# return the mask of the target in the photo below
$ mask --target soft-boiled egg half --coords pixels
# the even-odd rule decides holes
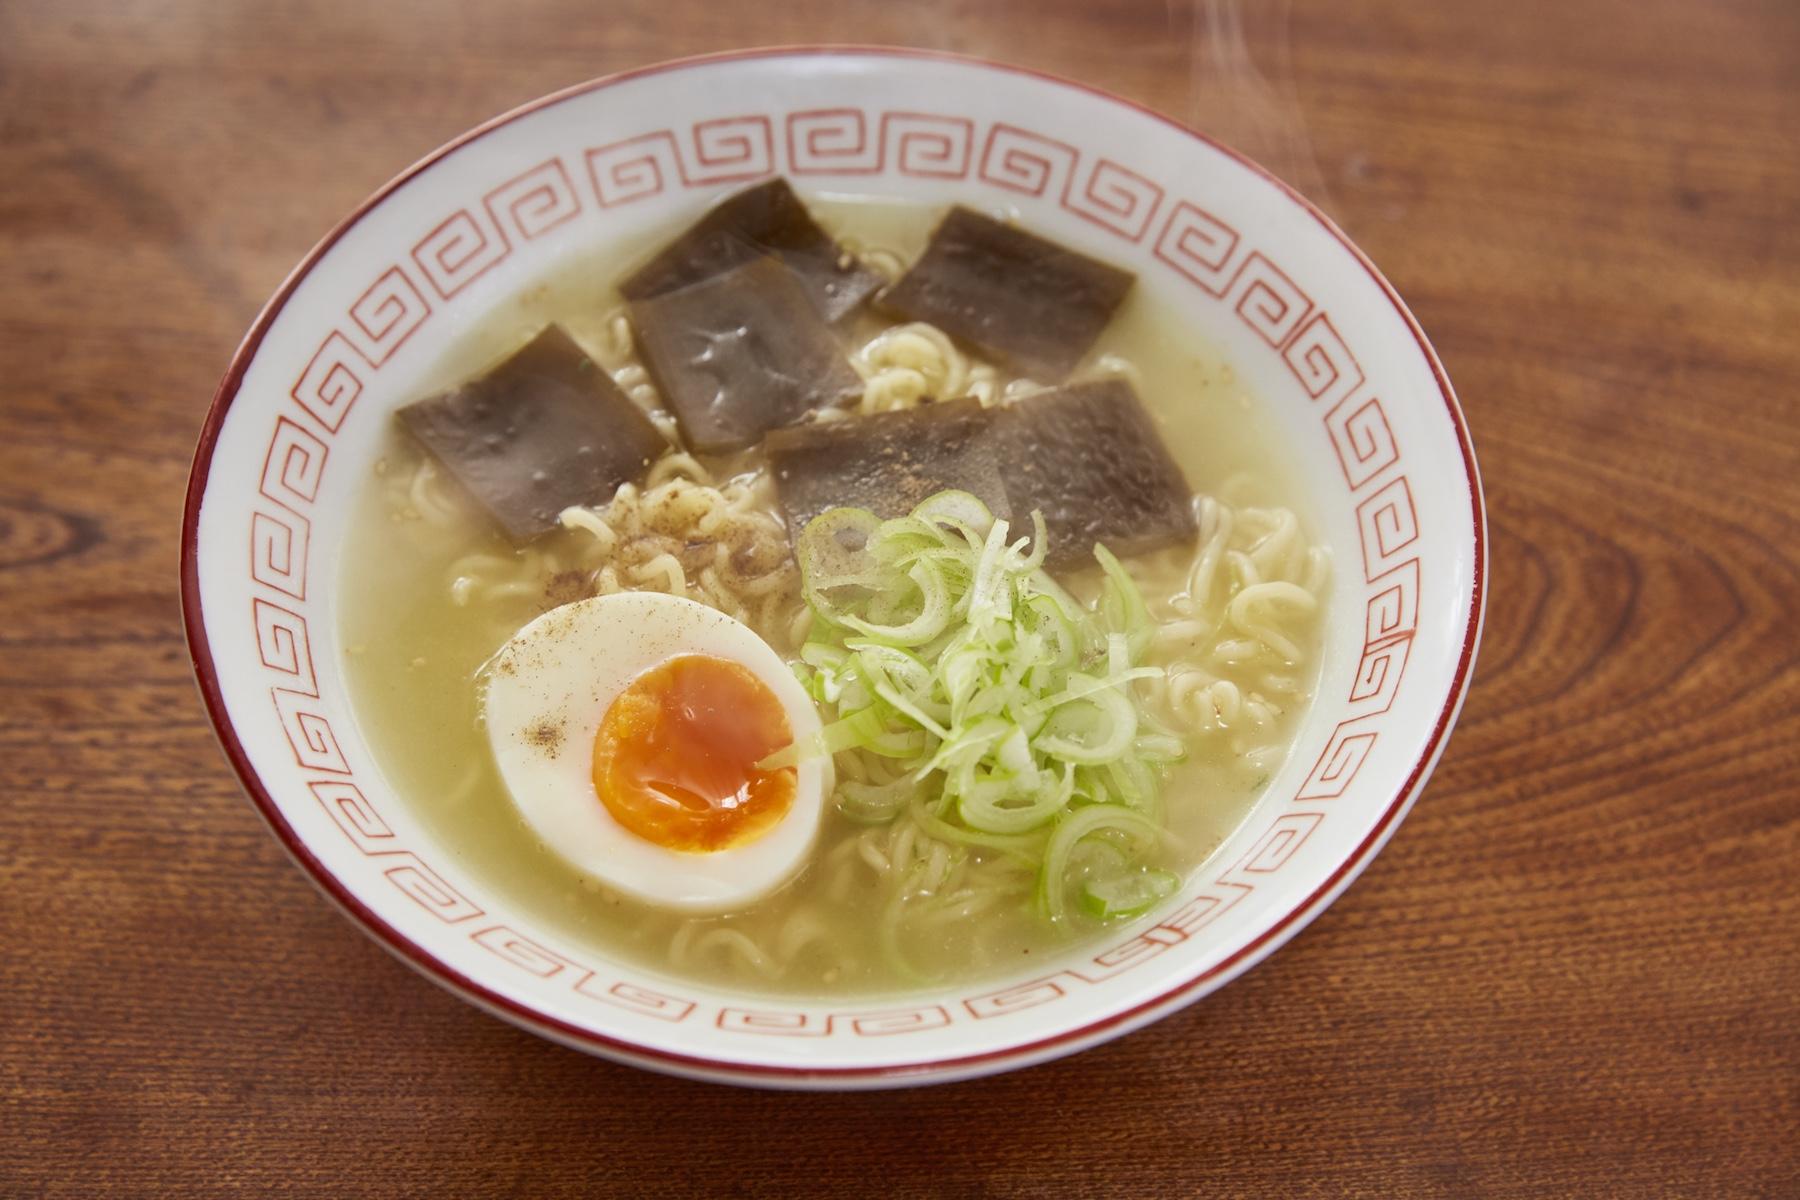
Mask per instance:
[[[527,823],[551,851],[615,890],[663,907],[708,914],[740,908],[779,888],[799,870],[814,842],[831,782],[828,756],[770,770],[756,766],[771,753],[819,732],[817,711],[780,656],[754,632],[730,616],[680,596],[631,591],[578,601],[543,614],[513,636],[488,665],[484,707],[485,725],[504,784]]]

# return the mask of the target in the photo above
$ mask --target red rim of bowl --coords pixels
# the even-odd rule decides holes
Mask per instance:
[[[1467,690],[1484,615],[1487,535],[1480,480],[1467,425],[1445,370],[1415,317],[1368,257],[1317,206],[1247,156],[1136,101],[1049,73],[972,56],[896,47],[832,45],[761,48],[682,58],[594,79],[541,97],[475,127],[422,158],[379,188],[325,235],[294,268],[257,317],[239,347],[211,402],[192,465],[184,506],[181,548],[181,603],[190,656],[209,719],[240,782],[276,837],[321,890],[383,946],[436,982],[522,1027],[621,1061],[694,1077],[804,1086],[810,1082],[915,1081],[934,1075],[982,1073],[1046,1060],[1132,1029],[1218,988],[1297,933],[1367,865],[1402,818],[1445,743]],[[1081,91],[1141,113],[1202,142],[1275,185],[1339,241],[1388,297],[1429,364],[1457,435],[1469,488],[1474,539],[1473,588],[1456,674],[1426,746],[1372,830],[1324,882],[1244,946],[1211,968],[1131,1007],[1051,1036],[995,1050],[912,1063],[851,1067],[793,1067],[753,1064],[671,1052],[596,1033],[537,1011],[484,986],[411,941],[365,906],[305,845],[275,806],[237,738],[220,689],[201,610],[198,573],[198,521],[219,431],[261,343],[298,285],[339,239],[396,189],[456,150],[530,113],[633,79],[730,61],[831,55],[939,60],[1030,77]]]

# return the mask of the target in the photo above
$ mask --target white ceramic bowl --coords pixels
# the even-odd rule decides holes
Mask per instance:
[[[257,318],[216,394],[196,455],[184,516],[183,599],[191,652],[205,701],[232,764],[274,832],[316,883],[385,947],[470,1002],[545,1036],[622,1061],[700,1078],[796,1087],[874,1087],[978,1075],[1064,1055],[1143,1025],[1217,988],[1283,943],[1337,896],[1391,835],[1440,755],[1468,683],[1483,609],[1484,515],[1471,444],[1446,376],[1417,324],[1382,276],[1326,217],[1250,161],[1137,105],[1076,84],[982,61],[872,48],[756,51],[663,65],[586,84],[531,104],[462,136],[383,187],[311,251]],[[1242,828],[1163,909],[1102,941],[1014,975],[876,1005],[825,999],[806,1004],[710,989],[559,944],[450,857],[418,824],[365,744],[341,671],[335,584],[346,522],[389,418],[448,346],[571,251],[658,230],[767,173],[785,173],[800,187],[1015,208],[1030,228],[1131,269],[1218,347],[1270,406],[1312,489],[1337,566],[1319,695],[1291,759]]]

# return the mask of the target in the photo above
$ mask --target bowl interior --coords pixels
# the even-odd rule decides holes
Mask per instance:
[[[1222,982],[1279,944],[1341,889],[1393,829],[1439,752],[1466,683],[1480,618],[1481,506],[1472,457],[1449,386],[1417,327],[1381,278],[1326,220],[1254,166],[1151,113],[1080,86],[990,64],[894,51],[762,52],[658,67],[554,96],[475,132],[396,180],[319,246],[261,316],[222,386],[196,461],[184,550],[185,599],[197,671],[229,754],[276,831],[324,889],[396,953],[487,1008],[569,1043],[653,1066],[712,1077],[847,1085],[974,1073],[1061,1053],[1148,1020]],[[1123,266],[1229,360],[1269,408],[1335,559],[1322,680],[1291,757],[1248,820],[1168,905],[1128,929],[1008,978],[876,1004],[778,1002],[717,991],[555,944],[419,829],[368,750],[345,691],[338,634],[338,551],[391,410],[414,397],[449,348],[568,256],[648,237],[768,173],[786,174],[800,190],[1013,208],[1032,229]]]

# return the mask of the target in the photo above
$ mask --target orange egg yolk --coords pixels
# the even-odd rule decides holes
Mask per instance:
[[[793,741],[785,710],[773,692],[745,666],[727,659],[691,654],[676,657],[639,675],[609,706],[595,738],[592,777],[601,802],[621,825],[655,844],[679,851],[708,852],[752,841],[770,830],[788,811],[796,796],[797,778],[794,767],[760,771],[755,764]]]

